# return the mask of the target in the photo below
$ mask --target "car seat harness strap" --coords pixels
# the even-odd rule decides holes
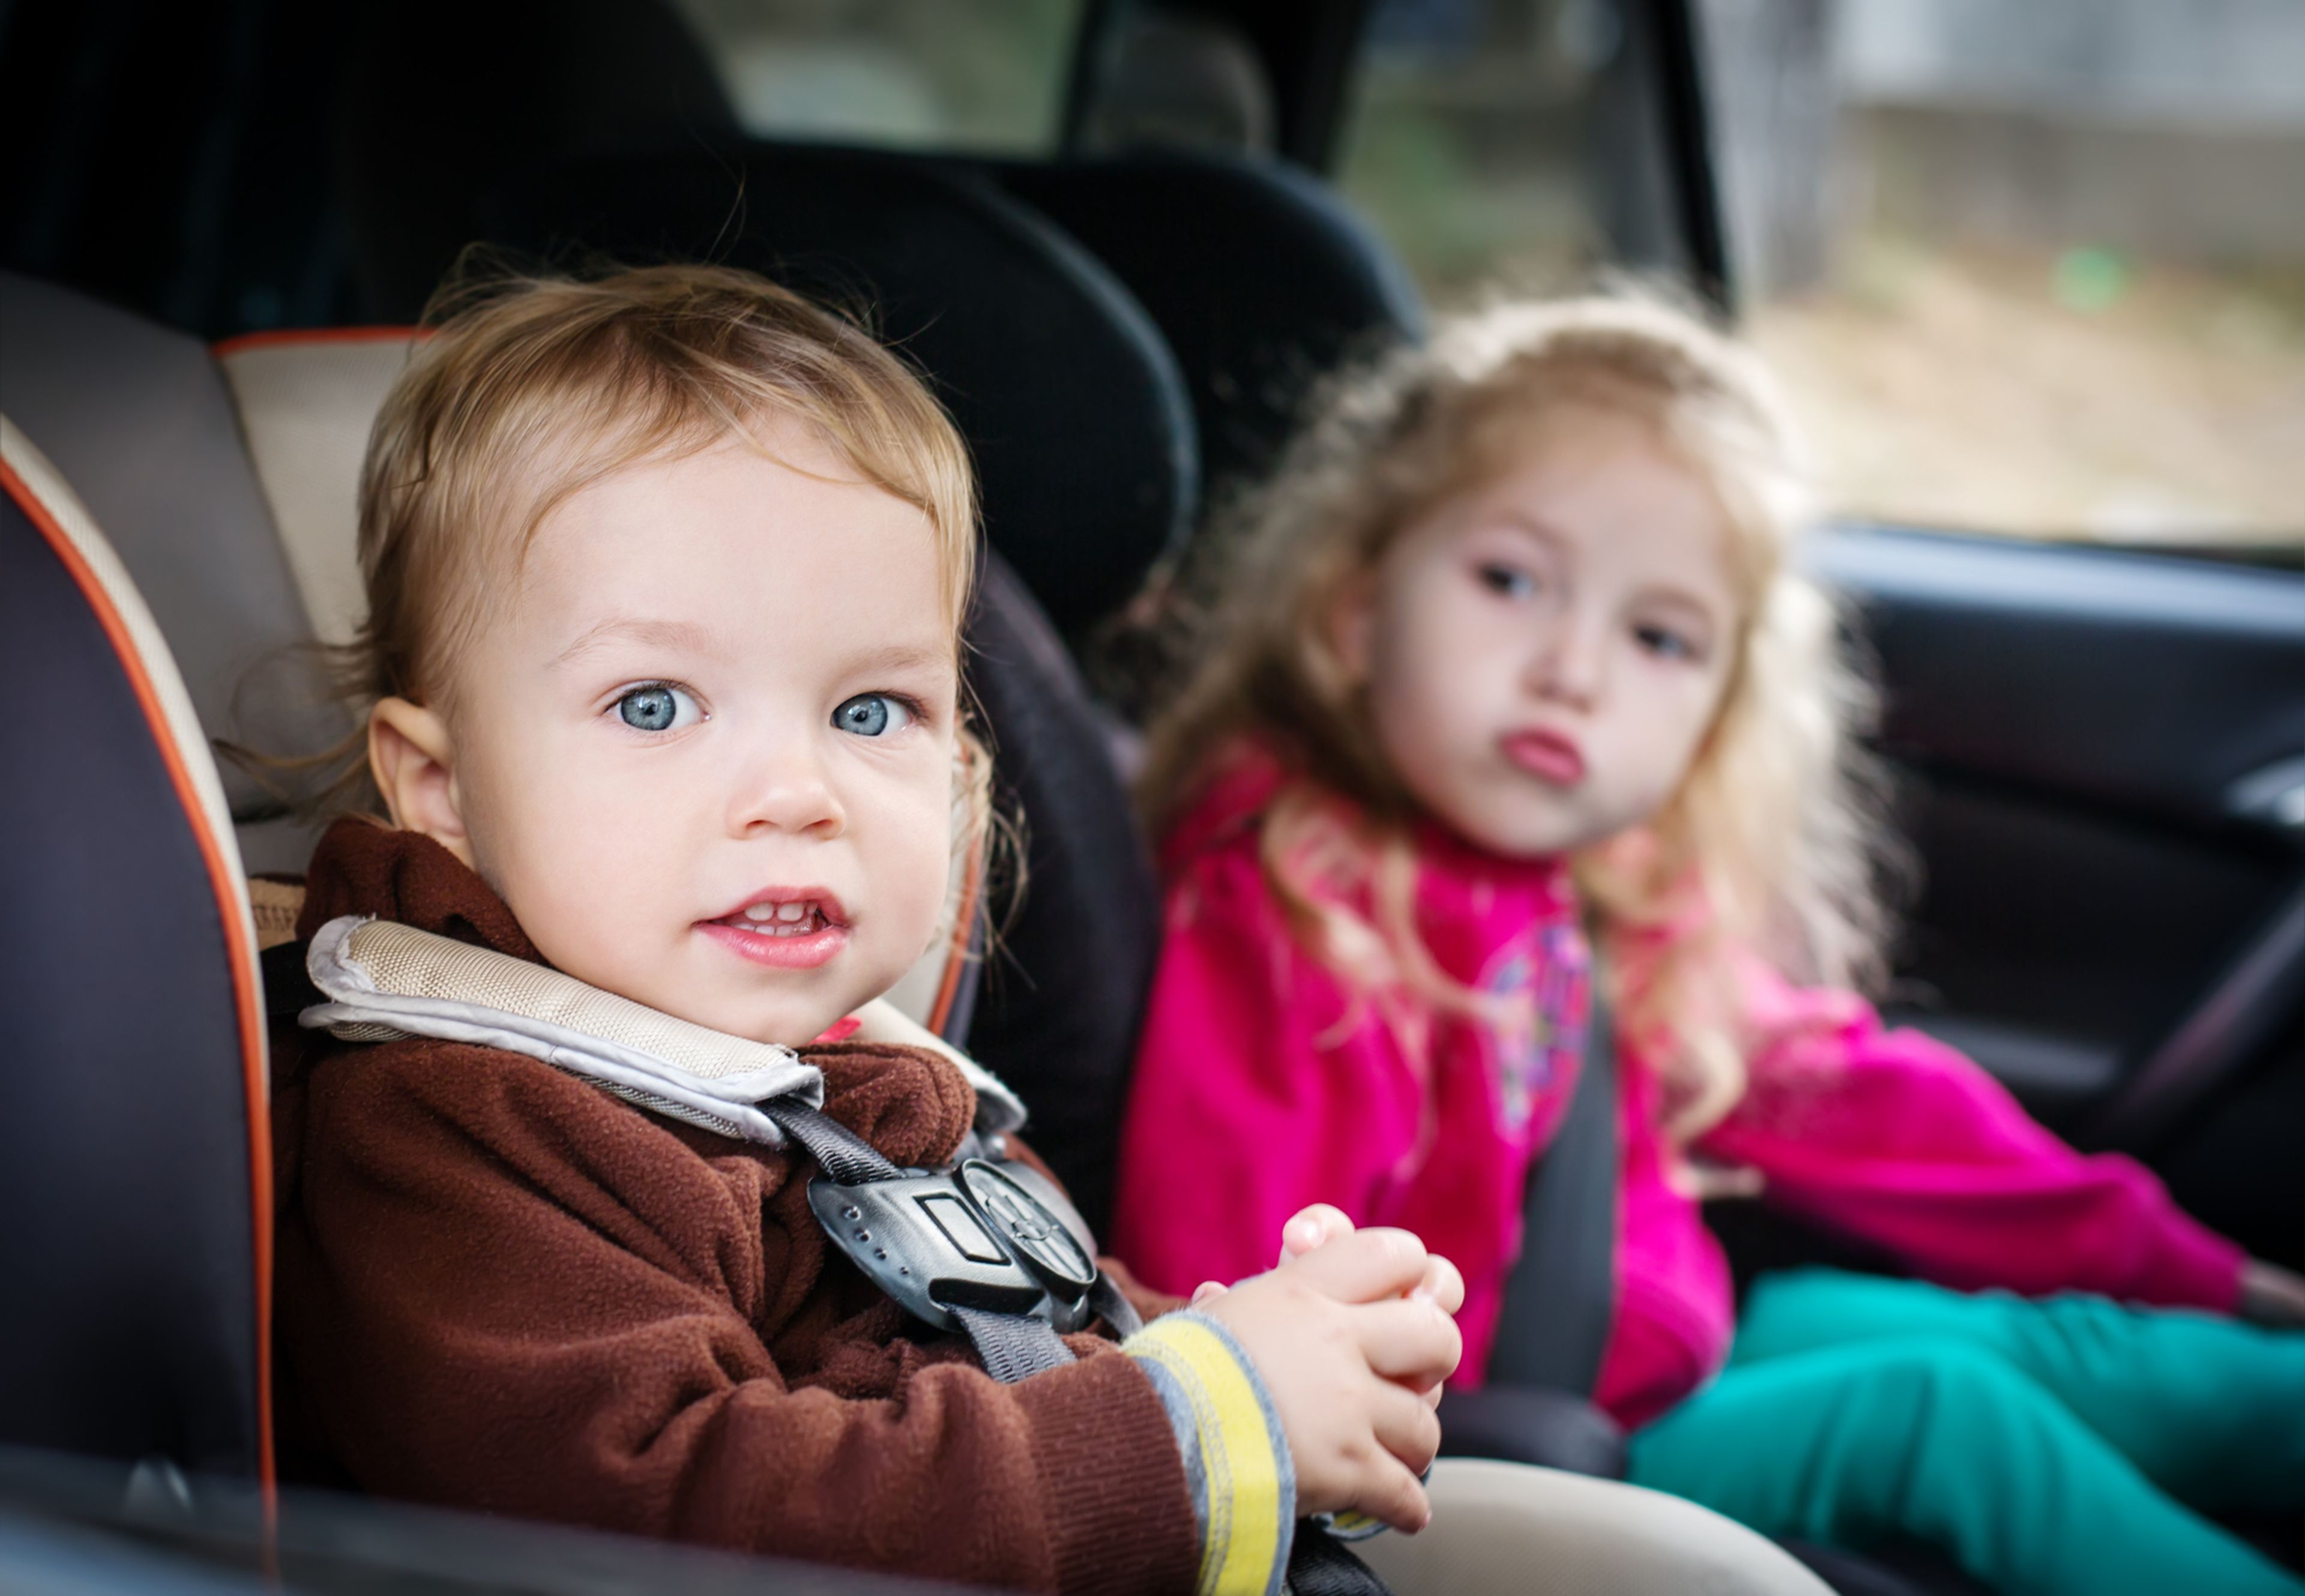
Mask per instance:
[[[1058,1187],[1032,1167],[1000,1157],[1000,1133],[1023,1122],[1023,1107],[994,1076],[952,1054],[978,1096],[977,1123],[948,1169],[903,1169],[822,1110],[822,1074],[791,1050],[710,1031],[600,989],[549,967],[391,921],[346,916],[323,925],[306,951],[306,972],[327,1002],[303,1009],[298,1023],[354,1041],[423,1035],[516,1051],[550,1064],[651,1111],[734,1138],[770,1146],[794,1142],[821,1166],[808,1190],[812,1210],[832,1241],[892,1298],[932,1327],[969,1337],[994,1376],[1010,1381],[1073,1361],[1059,1337],[1101,1316],[1123,1337],[1141,1327],[1137,1314],[1099,1270],[1088,1227]]]
[[[651,1111],[764,1146],[796,1145],[820,1166],[806,1192],[812,1211],[829,1239],[888,1295],[927,1325],[968,1337],[991,1376],[1009,1384],[1074,1362],[1062,1338],[1101,1318],[1124,1340],[1143,1329],[1141,1318],[1098,1265],[1091,1232],[1061,1189],[1033,1166],[1005,1157],[1004,1133],[1023,1123],[1023,1107],[1001,1082],[932,1037],[899,1030],[902,1040],[947,1051],[977,1092],[977,1120],[948,1167],[904,1168],[822,1110],[822,1074],[790,1050],[710,1031],[594,988],[549,967],[389,921],[345,916],[323,925],[306,952],[306,972],[326,1001],[301,1010],[298,1023],[359,1042],[424,1035],[521,1052],[583,1078]],[[1383,1584],[1337,1541],[1325,1521],[1306,1519],[1292,1541],[1286,1585],[1298,1596],[1385,1596]]]

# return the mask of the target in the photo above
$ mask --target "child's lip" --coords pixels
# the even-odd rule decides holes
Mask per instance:
[[[838,954],[850,938],[846,910],[838,896],[826,887],[776,886],[757,891],[732,910],[718,917],[698,922],[698,928],[739,956],[770,968],[804,969],[822,965]],[[794,905],[804,906],[798,913],[789,912]]]
[[[836,922],[821,922],[815,929],[797,933],[777,934],[750,930],[740,915],[733,923],[726,919],[699,922],[698,929],[739,956],[765,967],[785,969],[812,969],[828,963],[844,949],[850,935],[846,927]]]
[[[1586,773],[1585,759],[1574,740],[1563,734],[1543,728],[1528,728],[1506,734],[1499,743],[1509,761],[1549,784],[1563,787],[1574,786],[1583,780]]]

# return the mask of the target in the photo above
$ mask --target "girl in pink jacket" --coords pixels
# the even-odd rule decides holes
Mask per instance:
[[[2305,1336],[2233,1320],[2305,1323],[2305,1285],[2190,1221],[2142,1167],[2065,1147],[1964,1057],[1918,1033],[1887,1030],[1857,996],[1879,943],[1864,777],[1846,735],[1865,697],[1837,661],[1833,609],[1789,562],[1799,513],[1791,440],[1764,375],[1742,349],[1659,306],[1589,301],[1491,309],[1339,392],[1222,560],[1223,598],[1182,694],[1152,732],[1144,786],[1166,874],[1166,938],[1126,1125],[1117,1245],[1156,1285],[1176,1290],[1261,1271],[1278,1227],[1309,1202],[1416,1232],[1465,1273],[1463,1383],[1478,1385],[1490,1361],[1531,1172],[1558,1129],[1579,1070],[1597,944],[1616,1018],[1620,1142],[1614,1314],[1595,1398],[1634,1433],[1631,1475],[1781,1535],[1858,1546],[1889,1536],[1936,1541],[1985,1583],[2007,1592],[2305,1592],[2305,1587],[2199,1513],[2305,1507]],[[1886,1249],[1935,1285],[1817,1271],[1764,1280],[1736,1325],[1729,1272],[1697,1199],[1723,1180]]]

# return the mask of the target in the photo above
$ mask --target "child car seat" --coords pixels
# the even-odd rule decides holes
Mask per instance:
[[[0,807],[0,1023],[6,1034],[8,1112],[0,1118],[0,1262],[10,1307],[0,1314],[0,1440],[272,1481],[268,1421],[269,1156],[264,1019],[252,927],[231,817],[188,692],[151,615],[87,506],[14,422],[0,415],[0,663],[24,708]]]
[[[208,732],[273,755],[307,755],[336,743],[351,727],[333,700],[291,572],[240,443],[233,403],[207,348],[197,340],[45,283],[0,271],[0,410],[5,410],[82,497],[149,601]],[[302,789],[292,773],[231,767],[223,778],[242,853],[255,870],[301,870],[314,832],[289,814],[285,798]]]
[[[1218,509],[1229,494],[1264,479],[1301,422],[1304,405],[1318,380],[1354,360],[1424,335],[1425,316],[1417,288],[1397,258],[1327,184],[1285,163],[1178,149],[1080,160],[999,163],[984,168],[1005,189],[1053,219],[1111,269],[1145,307],[1173,350],[1190,392],[1198,429],[1205,505]]]

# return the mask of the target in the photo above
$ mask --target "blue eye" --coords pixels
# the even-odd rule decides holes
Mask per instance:
[[[1697,658],[1698,651],[1694,642],[1681,633],[1668,627],[1645,624],[1634,627],[1636,641],[1646,651],[1659,658],[1688,660]]]
[[[1535,577],[1527,571],[1499,563],[1484,563],[1477,569],[1477,579],[1490,590],[1508,598],[1525,598],[1538,591],[1539,584]]]
[[[912,725],[916,717],[914,709],[902,700],[882,693],[863,693],[844,701],[833,711],[832,723],[838,729],[858,736],[878,737]]]
[[[632,688],[619,696],[615,705],[619,719],[628,726],[642,732],[661,733],[696,724],[705,717],[690,693],[668,683],[656,683]]]

